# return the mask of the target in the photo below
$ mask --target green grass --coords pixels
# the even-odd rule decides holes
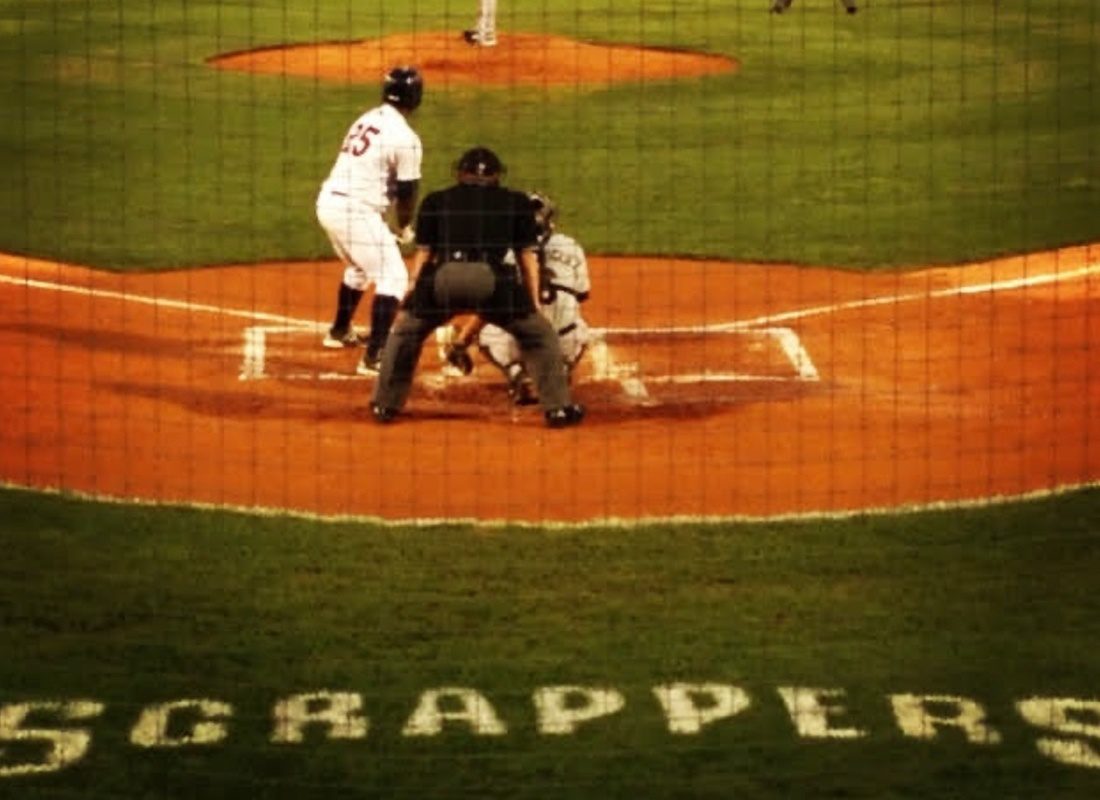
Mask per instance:
[[[571,530],[373,527],[221,513],[117,507],[11,490],[0,492],[0,618],[0,702],[41,698],[92,698],[106,704],[87,759],[53,776],[0,780],[0,795],[24,797],[730,797],[1090,797],[1100,790],[1100,771],[1058,765],[1038,754],[1032,729],[1013,710],[1013,701],[1033,695],[1094,699],[1100,666],[1100,601],[1094,589],[1100,564],[1100,491],[1085,491],[1046,501],[958,512],[783,524]],[[226,742],[206,749],[139,751],[126,740],[142,705],[193,696],[223,700],[237,710]],[[328,742],[318,732],[301,745],[271,745],[270,708],[279,697],[323,689],[361,692],[372,728],[365,740]],[[960,694],[981,702],[1005,741],[995,746],[969,745],[955,732],[924,743],[900,735],[886,697],[901,692]],[[675,680],[727,682],[743,687],[755,701],[750,709],[695,736],[672,736],[651,693],[653,685]],[[400,734],[422,691],[447,685],[480,690],[510,729],[502,738],[480,738],[456,723],[439,738],[409,739]],[[622,713],[589,723],[571,737],[538,734],[530,693],[555,683],[615,687],[627,698]],[[778,685],[844,688],[849,713],[836,724],[867,729],[862,740],[826,742],[798,738],[775,690]]]
[[[625,85],[606,91],[429,90],[415,121],[426,145],[426,189],[442,185],[457,153],[474,142],[488,142],[504,155],[516,185],[541,187],[559,200],[570,226],[593,252],[685,254],[862,266],[946,262],[1096,240],[1100,215],[1100,160],[1097,156],[1100,14],[1091,0],[1007,0],[993,4],[905,3],[882,0],[851,19],[826,0],[802,0],[783,18],[764,13],[765,0],[645,4],[593,2],[553,7],[531,0],[502,11],[502,25],[598,40],[709,50],[737,57],[744,64],[739,74],[698,80]],[[204,62],[217,53],[278,44],[376,36],[415,27],[443,29],[468,25],[468,11],[437,0],[391,10],[353,2],[159,3],[5,2],[0,5],[0,97],[11,121],[0,130],[0,167],[9,178],[1,189],[0,250],[62,258],[123,270],[328,255],[311,210],[315,191],[352,116],[378,96],[376,86],[342,87],[305,79],[218,72]]]

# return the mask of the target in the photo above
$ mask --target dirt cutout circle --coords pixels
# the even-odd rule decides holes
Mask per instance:
[[[375,84],[395,64],[414,64],[421,70],[429,87],[465,86],[602,87],[621,82],[683,78],[735,72],[739,62],[726,56],[686,51],[584,42],[566,37],[526,33],[499,34],[497,46],[488,48],[469,46],[456,31],[403,33],[378,39],[276,47],[226,54],[211,58],[210,63],[223,69],[307,77],[349,83]]]
[[[594,287],[601,287],[586,304],[585,317],[601,333],[574,379],[576,397],[590,412],[581,428],[549,432],[537,407],[511,407],[500,372],[482,360],[470,378],[442,378],[435,345],[426,349],[405,415],[388,427],[372,423],[367,408],[373,380],[355,375],[360,352],[320,347],[341,267],[335,261],[261,264],[158,273],[117,273],[0,254],[0,302],[15,322],[0,326],[0,357],[6,369],[0,408],[5,427],[0,453],[0,483],[87,493],[91,496],[400,520],[598,521],[755,518],[920,507],[1029,495],[1100,482],[1100,396],[1095,343],[1100,340],[1100,244],[945,268],[864,273],[823,268],[659,258],[589,258]],[[645,289],[674,283],[679,291],[632,302]]]

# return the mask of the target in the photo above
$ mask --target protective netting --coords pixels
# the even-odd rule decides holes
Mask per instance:
[[[0,798],[359,798],[1100,797],[1100,522],[1100,5],[1093,0],[564,0],[365,2],[358,0],[0,0]]]

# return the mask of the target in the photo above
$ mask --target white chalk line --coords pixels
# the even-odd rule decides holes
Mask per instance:
[[[594,380],[608,380],[618,382],[626,396],[643,405],[657,404],[648,391],[647,384],[688,384],[711,383],[786,381],[792,380],[819,381],[819,375],[808,353],[795,333],[790,328],[755,328],[752,333],[774,338],[794,369],[794,377],[713,371],[689,374],[641,376],[640,365],[634,362],[624,362],[614,359],[604,338],[596,337],[589,345]],[[238,380],[253,381],[267,379],[267,337],[271,333],[299,333],[304,329],[300,326],[259,325],[246,328],[243,333],[243,358]],[[372,377],[326,371],[321,373],[283,372],[278,375],[279,380],[296,381],[318,380],[323,381],[368,380]],[[445,380],[434,380],[431,374],[421,373],[416,380],[433,388],[441,388],[447,385],[449,376],[440,376]],[[748,331],[728,331],[723,334],[744,333]]]
[[[324,330],[325,326],[320,323],[252,310],[237,309],[192,302],[92,288],[41,280],[21,278],[0,274],[0,282],[29,288],[50,290],[62,293],[78,294],[97,299],[107,299],[193,313],[210,313],[215,315],[263,321],[313,330]]]
[[[646,328],[605,327],[591,329],[596,340],[615,334],[637,335],[729,333],[754,330],[784,322],[872,307],[1015,290],[1078,279],[1100,271],[1100,264],[1095,262],[1078,269],[937,290],[882,296],[789,311],[726,323],[698,326],[670,326]],[[324,323],[253,310],[236,309],[199,303],[133,294],[0,274],[0,282],[32,288],[80,294],[101,299],[111,299],[194,313],[206,313],[272,323],[272,330],[306,330],[318,332],[326,330]],[[266,361],[266,326],[252,326],[244,332],[244,356],[240,378],[246,380],[264,377],[263,367]],[[795,333],[789,329],[773,328],[781,347],[794,366],[800,380],[819,380],[819,374]],[[622,384],[627,394],[642,401],[648,400],[648,392],[629,366],[617,365],[607,371]]]
[[[927,292],[917,292],[876,297],[789,311],[726,323],[698,326],[671,326],[648,328],[644,332],[651,334],[696,334],[737,331],[847,311],[886,305],[895,305],[924,300],[932,300],[1016,290],[1074,280],[1100,272],[1100,261],[1078,269],[973,285],[949,288]],[[621,328],[594,329],[604,334],[633,333],[637,329]]]
[[[1078,269],[939,290],[882,296],[789,311],[726,323],[698,326],[662,326],[647,328],[604,327],[591,329],[594,335],[625,334],[667,334],[736,331],[861,308],[1013,290],[1072,280],[1100,272],[1100,262],[1095,262]],[[0,274],[0,283],[79,294],[95,298],[112,299],[184,311],[209,313],[324,331],[326,324],[276,314],[133,294]]]
[[[774,339],[794,370],[793,375],[784,375],[706,370],[694,373],[680,373],[669,375],[641,375],[641,367],[637,362],[621,361],[614,358],[606,337],[597,330],[597,334],[589,344],[589,358],[593,366],[593,379],[617,381],[626,395],[643,406],[660,404],[650,394],[648,386],[715,383],[759,382],[820,381],[820,376],[808,353],[796,333],[788,328],[767,327],[748,330],[720,331],[723,335],[752,333]],[[625,332],[620,335],[649,334],[649,329]]]
[[[1027,503],[1055,499],[1080,491],[1100,489],[1100,480],[1061,484],[1051,488],[1023,491],[1018,493],[935,501],[903,503],[893,506],[750,514],[653,515],[638,517],[603,516],[577,521],[458,517],[414,517],[395,519],[366,514],[327,514],[292,508],[211,503],[176,499],[162,500],[78,491],[62,487],[32,487],[0,480],[0,489],[25,492],[90,502],[163,509],[182,509],[231,514],[257,518],[289,518],[325,524],[363,524],[386,528],[427,528],[459,526],[533,530],[631,530],[655,526],[684,525],[725,526],[733,524],[813,524],[825,521],[846,521],[859,519],[989,509],[1017,503]]]

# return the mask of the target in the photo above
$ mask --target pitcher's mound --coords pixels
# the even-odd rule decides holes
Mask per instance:
[[[734,72],[739,62],[726,56],[696,52],[591,43],[558,36],[523,33],[499,33],[496,47],[484,48],[467,45],[458,31],[404,33],[378,39],[280,47],[226,54],[209,60],[219,68],[301,76],[350,83],[377,84],[392,66],[409,63],[420,68],[429,87],[456,85],[527,86],[604,86],[618,82],[667,79]]]

